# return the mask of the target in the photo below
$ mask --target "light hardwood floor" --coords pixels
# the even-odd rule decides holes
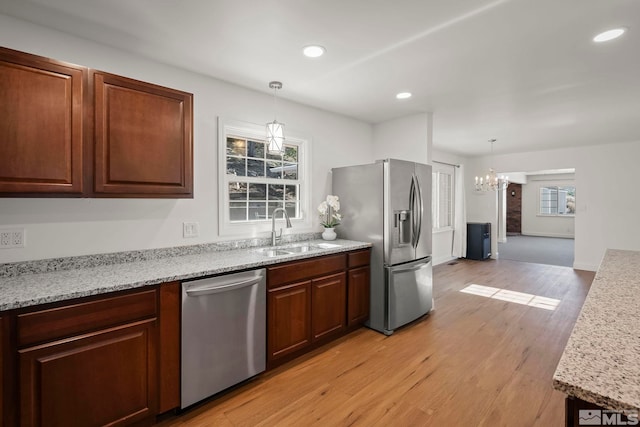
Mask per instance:
[[[439,426],[562,426],[564,421],[564,395],[552,389],[552,376],[595,274],[563,267],[502,260],[476,261],[461,260],[455,265],[441,265],[434,268],[435,311],[388,337],[365,328],[259,377],[230,392],[182,414],[162,421],[159,426]],[[525,292],[562,300],[557,309],[553,311],[458,292],[472,283]]]

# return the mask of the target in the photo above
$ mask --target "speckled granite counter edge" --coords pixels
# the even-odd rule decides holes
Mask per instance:
[[[59,284],[61,280],[66,283],[67,279],[73,282],[81,282],[86,285],[80,289],[72,287],[66,289],[58,286],[39,295],[29,292],[25,295],[0,302],[0,312],[5,311],[78,298],[143,287],[168,282],[186,280],[248,269],[264,267],[270,265],[363,249],[371,247],[371,243],[338,240],[343,246],[331,248],[325,248],[313,251],[270,257],[255,256],[255,252],[248,247],[246,251],[233,248],[228,253],[227,258],[232,256],[233,260],[220,263],[206,258],[207,253],[194,254],[197,258],[204,254],[205,261],[198,259],[195,266],[191,267],[177,274],[166,272],[174,267],[168,265],[163,273],[148,269],[150,262],[152,267],[159,267],[156,263],[160,262],[164,265],[166,260],[181,261],[181,257],[192,258],[191,254],[118,264],[104,264],[94,267],[83,268],[43,273],[29,274],[3,279],[12,282],[20,282],[24,280],[37,283],[49,282],[53,275],[63,275],[57,278]],[[131,274],[126,278],[121,280],[117,283],[105,286],[96,273],[111,273],[112,269],[121,267]],[[242,253],[250,257],[242,260]]]
[[[593,313],[593,308],[602,305],[602,295],[606,296],[608,306],[616,306],[616,296],[612,295],[617,289],[607,288],[612,284],[635,291],[639,284],[640,272],[637,261],[640,257],[640,251],[607,249],[602,259],[582,308],[577,318],[563,353],[559,361],[553,376],[553,387],[570,397],[574,397],[597,405],[603,408],[624,413],[632,413],[637,414],[640,409],[637,398],[637,392],[632,396],[627,389],[624,395],[616,394],[597,383],[593,390],[585,386],[585,377],[577,378],[582,374],[586,373],[589,378],[586,385],[598,377],[601,371],[594,371],[583,363],[585,356],[578,353],[580,357],[576,357],[578,337],[582,337],[595,327],[590,324],[594,322]],[[632,380],[636,391],[640,387],[636,375],[631,378],[624,372],[620,378]],[[632,273],[620,267],[618,258],[622,259],[623,264],[632,266]],[[600,316],[594,319],[603,319],[602,314],[611,314],[597,310]],[[614,360],[625,357],[613,352]],[[620,392],[620,384],[613,390]],[[637,320],[632,329],[637,331]],[[610,365],[618,367],[615,363]],[[624,296],[629,292],[623,292]],[[625,369],[624,365],[619,369]]]
[[[577,398],[597,405],[603,408],[624,413],[628,413],[630,412],[635,413],[639,411],[639,408],[636,408],[607,396],[604,396],[554,378],[553,381],[554,390],[555,389],[564,393],[568,396]]]
[[[33,274],[93,267],[104,265],[119,264],[178,256],[193,255],[208,252],[224,251],[264,246],[270,245],[270,238],[252,238],[193,245],[153,249],[139,250],[56,258],[0,264],[0,277],[13,277],[25,274]],[[283,236],[282,244],[299,242],[321,238],[321,233],[303,233]]]

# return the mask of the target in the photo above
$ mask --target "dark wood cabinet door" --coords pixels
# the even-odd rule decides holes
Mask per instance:
[[[268,361],[274,360],[304,348],[311,343],[311,331],[310,327],[311,319],[311,282],[307,281],[268,291]]]
[[[58,193],[68,196],[81,196],[83,191],[83,142],[85,131],[84,114],[88,72],[86,68],[7,49],[0,47],[0,194],[15,197],[14,193],[30,193],[42,196]]]
[[[95,165],[94,190],[96,196],[111,197],[193,197],[192,116],[192,94],[93,70],[91,76],[94,90],[95,125]]]
[[[364,323],[369,318],[370,296],[370,266],[349,270],[348,277],[348,306],[347,310],[348,322],[348,326]]]
[[[68,426],[128,425],[155,416],[157,403],[156,358],[156,319],[150,319],[80,336],[53,342],[19,351],[20,401],[20,425],[25,426]]]
[[[346,327],[345,317],[346,279],[345,272],[312,280],[312,325],[313,341],[318,340],[331,335],[339,333]]]

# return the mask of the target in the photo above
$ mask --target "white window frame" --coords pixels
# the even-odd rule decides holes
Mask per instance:
[[[238,180],[235,176],[227,174],[226,153],[227,137],[237,137],[264,141],[266,136],[265,126],[233,119],[218,117],[218,231],[220,236],[259,237],[263,233],[271,232],[272,219],[252,220],[244,222],[231,222],[229,214],[229,203],[228,186],[230,181]],[[293,229],[300,231],[311,229],[312,224],[311,211],[310,207],[311,199],[311,175],[310,154],[311,142],[310,138],[287,130],[285,136],[285,144],[298,145],[298,166],[299,206],[300,218],[291,220]],[[279,216],[276,220],[276,229],[284,227],[283,221]]]
[[[433,225],[432,232],[436,233],[454,230],[455,212],[454,213],[455,179],[455,168],[454,166],[439,164],[432,164],[432,180],[433,178],[432,187],[432,223]],[[451,176],[451,183],[449,191],[449,201],[451,216],[450,220],[451,225],[440,227],[436,227],[438,220],[440,209],[441,198],[440,195],[440,188],[436,184],[436,174],[445,174]]]
[[[555,188],[558,193],[560,188],[573,187],[575,192],[575,185],[542,185],[538,188],[537,203],[537,212],[536,216],[543,217],[552,217],[567,218],[571,218],[575,217],[575,213],[571,214],[549,213],[542,213],[542,192],[544,188]]]

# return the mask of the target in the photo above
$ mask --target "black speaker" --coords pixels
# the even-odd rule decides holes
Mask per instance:
[[[491,254],[491,223],[467,223],[467,259],[482,260],[489,258]]]

